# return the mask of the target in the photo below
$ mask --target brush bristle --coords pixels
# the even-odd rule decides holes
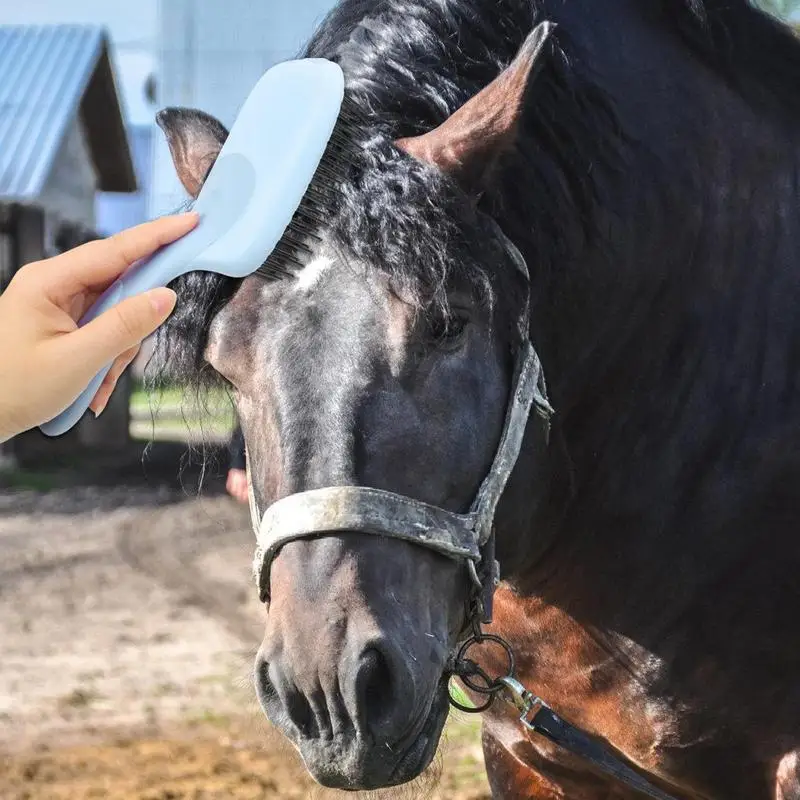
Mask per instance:
[[[269,280],[276,280],[290,275],[307,264],[312,252],[307,243],[321,240],[316,232],[328,220],[335,209],[337,188],[351,166],[356,150],[353,134],[363,122],[357,110],[353,107],[346,95],[334,130],[312,180],[288,227],[272,252],[256,273]]]

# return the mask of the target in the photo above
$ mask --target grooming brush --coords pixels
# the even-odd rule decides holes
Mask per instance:
[[[301,59],[278,64],[265,73],[248,96],[193,206],[201,218],[194,230],[135,265],[104,292],[78,323],[81,327],[128,297],[168,284],[189,271],[208,271],[240,279],[257,272],[267,278],[277,278],[290,274],[293,267],[302,266],[317,228],[335,208],[336,183],[343,177],[351,161],[353,144],[350,135],[358,119],[344,98],[344,76],[339,66],[325,59]],[[56,417],[39,427],[47,436],[59,436],[74,426],[84,414],[112,364],[100,371],[76,400]]]

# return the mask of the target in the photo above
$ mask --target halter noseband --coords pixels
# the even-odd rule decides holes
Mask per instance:
[[[491,622],[493,592],[499,580],[499,566],[494,557],[494,519],[497,506],[519,455],[531,409],[534,403],[546,426],[553,411],[548,401],[542,368],[529,336],[529,275],[526,263],[520,252],[494,223],[499,238],[525,278],[528,293],[517,321],[519,344],[516,355],[514,382],[500,442],[492,465],[467,513],[459,514],[391,492],[358,486],[331,487],[295,493],[277,501],[260,514],[250,480],[249,459],[247,464],[251,517],[257,543],[253,568],[260,599],[267,603],[270,595],[270,568],[281,547],[295,540],[345,532],[355,532],[405,540],[467,563],[476,591],[470,615],[473,622]]]

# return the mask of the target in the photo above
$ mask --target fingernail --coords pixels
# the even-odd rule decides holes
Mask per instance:
[[[103,412],[107,406],[108,400],[106,399],[99,407],[93,410],[95,418],[98,418]]]
[[[150,291],[150,301],[153,308],[157,314],[162,315],[170,312],[173,308],[176,302],[176,295],[173,290],[164,287]]]

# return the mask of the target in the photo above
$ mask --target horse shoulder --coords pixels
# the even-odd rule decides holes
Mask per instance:
[[[516,596],[507,586],[500,586],[496,597],[493,630],[508,640],[516,655],[518,679],[529,689],[544,699],[562,718],[609,743],[645,773],[668,780],[668,765],[665,753],[678,727],[677,712],[648,689],[646,679],[631,668],[630,660],[608,648],[562,610],[537,598]],[[524,732],[510,707],[496,703],[485,719],[484,751],[491,784],[498,797],[569,798],[577,800],[620,800],[637,796],[586,769],[586,764],[540,737]],[[501,650],[485,644],[478,659],[490,675],[501,675],[508,671]],[[536,786],[536,794],[515,793],[524,786]],[[518,788],[506,794],[499,790],[504,785]]]

